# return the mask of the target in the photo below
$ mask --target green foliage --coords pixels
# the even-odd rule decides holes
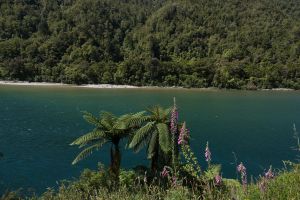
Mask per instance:
[[[300,30],[299,15],[300,3],[296,0],[255,0],[251,1],[237,0],[232,1],[208,0],[193,1],[169,0],[102,0],[16,1],[2,0],[0,6],[0,79],[57,82],[80,84],[92,83],[97,84],[107,83],[118,84],[197,87],[212,87],[243,89],[271,88],[284,87],[300,89],[300,49],[299,36]]]
[[[182,167],[182,168],[194,177],[195,177],[200,180],[201,168],[197,159],[190,147],[189,145],[182,145],[181,148],[182,154],[184,158],[185,163],[184,164]]]
[[[94,130],[78,138],[69,145],[77,145],[81,148],[90,145],[82,151],[79,154],[74,160],[71,164],[76,164],[76,163],[90,155],[94,150],[100,149],[103,145],[107,143],[111,143],[111,164],[110,169],[113,175],[117,178],[119,174],[119,170],[121,161],[121,155],[119,145],[120,140],[128,136],[134,131],[134,127],[127,122],[131,117],[135,117],[140,115],[142,113],[133,114],[129,114],[123,115],[119,117],[114,116],[112,113],[106,112],[101,112],[99,118],[98,118],[87,112],[84,112],[83,118],[89,123],[95,126]]]
[[[209,165],[208,169],[206,171],[205,170],[203,174],[203,178],[207,180],[213,180],[216,176],[216,175],[220,174],[221,170],[221,166],[219,165]]]
[[[98,189],[102,187],[107,188],[113,188],[114,184],[114,180],[112,180],[110,175],[108,171],[104,168],[100,168],[99,171],[92,171],[88,169],[85,169],[82,173],[78,181],[74,183],[74,187],[82,191],[84,191],[88,193],[94,190]]]
[[[149,115],[147,116],[140,116],[136,118],[132,118],[127,122],[130,124],[134,124],[140,127],[134,134],[130,140],[129,147],[130,148],[137,152],[137,151],[141,150],[142,147],[146,145],[147,149],[147,158],[152,160],[151,167],[153,172],[164,166],[169,163],[164,159],[171,151],[171,140],[169,128],[169,120],[171,109],[165,109],[159,106],[155,106],[148,109]]]
[[[300,192],[299,183],[300,179],[299,166],[297,170],[297,168],[295,168],[288,172],[286,171],[281,172],[279,176],[273,180],[271,180],[268,182],[266,190],[263,192],[259,190],[259,188],[258,184],[254,184],[250,186],[248,190],[249,190],[245,196],[249,199],[273,199],[277,200],[282,199],[299,199],[300,197]]]
[[[19,195],[19,191],[15,191],[11,192],[6,192],[1,196],[0,197],[1,200],[21,200],[22,198],[20,194]]]
[[[299,187],[300,181],[300,173],[299,168],[294,168],[289,171],[283,171],[280,173],[273,179],[269,181],[268,186],[264,192],[259,189],[259,182],[255,183],[250,183],[246,192],[237,180],[229,179],[223,179],[223,185],[220,187],[216,187],[208,182],[204,182],[202,188],[190,188],[182,185],[172,186],[167,189],[157,185],[137,185],[133,180],[135,175],[133,171],[121,171],[120,175],[120,179],[121,186],[114,185],[109,174],[105,169],[100,167],[99,171],[84,170],[79,179],[71,182],[62,182],[59,187],[58,192],[50,189],[41,196],[32,197],[27,199],[56,200],[66,200],[73,199],[77,200],[84,199],[136,199],[136,200],[143,199],[149,200],[158,199],[176,199],[180,200],[189,199],[209,199],[214,200],[241,199],[257,200],[258,199],[265,200],[269,199],[280,200],[299,199],[300,195]],[[8,193],[1,198],[6,200],[19,199],[23,199],[16,193]]]
[[[128,188],[134,185],[135,182],[137,177],[136,176],[135,172],[131,170],[127,171],[123,170],[121,170],[119,177],[120,181],[120,185],[123,187],[127,187]]]
[[[189,190],[185,187],[178,187],[174,188],[170,188],[167,192],[164,198],[166,200],[179,200],[192,199],[190,198],[194,195],[191,195]]]

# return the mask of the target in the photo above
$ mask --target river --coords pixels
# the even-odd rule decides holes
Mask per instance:
[[[203,168],[205,168],[204,151],[206,142],[209,141],[212,154],[212,162],[222,164],[222,172],[224,177],[235,177],[235,154],[238,162],[243,162],[247,168],[249,175],[257,176],[262,173],[271,165],[275,168],[283,168],[282,160],[294,160],[297,153],[290,148],[297,142],[293,139],[293,123],[300,128],[300,91],[241,91],[182,89],[114,89],[75,88],[63,86],[20,86],[0,85],[0,151],[5,155],[0,161],[0,194],[7,189],[16,189],[21,188],[39,193],[45,191],[47,187],[57,187],[57,181],[64,179],[71,180],[77,177],[84,168],[96,169],[98,161],[108,165],[109,159],[109,146],[105,147],[77,165],[72,166],[71,162],[79,151],[76,147],[68,146],[74,139],[92,129],[83,119],[81,111],[87,111],[97,114],[102,110],[110,111],[116,114],[121,114],[140,111],[152,105],[159,104],[165,106],[171,106],[173,97],[177,99],[180,121],[186,121],[191,134],[191,145]],[[148,165],[145,152],[135,154],[128,150],[122,148],[122,167],[129,168],[142,164]]]

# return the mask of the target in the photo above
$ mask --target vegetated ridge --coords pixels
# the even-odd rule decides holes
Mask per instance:
[[[300,89],[300,2],[296,0],[190,0],[183,1],[177,0],[58,0],[54,1],[46,0],[28,0],[18,1],[2,0],[0,4],[0,79],[43,82],[57,82],[81,84],[124,84],[142,86],[172,86],[195,87],[211,87],[245,89],[270,88],[278,88],[282,87]]]

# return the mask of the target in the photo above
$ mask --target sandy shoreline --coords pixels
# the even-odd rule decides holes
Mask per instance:
[[[103,89],[118,88],[122,89],[123,88],[139,88],[143,89],[150,88],[183,88],[181,87],[167,87],[149,86],[142,86],[124,85],[105,84],[87,84],[79,85],[71,84],[59,83],[41,82],[36,82],[18,81],[1,81],[0,79],[0,85],[7,85],[26,86],[58,86],[69,87],[88,88],[96,88]]]
[[[28,86],[59,86],[76,87],[94,88],[140,88],[140,87],[128,85],[121,85],[103,84],[97,84],[99,85],[93,84],[78,85],[59,83],[39,82],[35,82],[17,81],[0,81],[0,85],[11,85]]]
[[[25,82],[21,81],[0,81],[0,84],[3,85],[18,85],[31,86],[35,85],[40,86],[66,86],[69,84],[56,83],[40,82],[27,82],[23,81]]]
[[[0,79],[0,85],[7,85],[26,86],[58,86],[69,87],[88,88],[92,88],[107,89],[114,88],[123,89],[130,88],[149,89],[187,89],[189,88],[177,87],[169,87],[149,86],[140,86],[124,85],[104,84],[91,84],[77,85],[61,83],[40,82],[36,82],[18,81],[1,81]],[[258,89],[258,91],[295,91],[294,89],[286,88],[275,88],[271,89]],[[211,87],[209,88],[191,88],[189,89],[206,90],[223,90],[216,88]]]

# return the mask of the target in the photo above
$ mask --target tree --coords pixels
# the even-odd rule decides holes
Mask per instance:
[[[164,109],[160,106],[155,106],[149,109],[148,108],[149,115],[144,116],[140,116],[137,118],[131,118],[128,123],[140,127],[134,134],[131,139],[129,146],[131,148],[136,152],[140,151],[146,144],[147,148],[147,158],[151,160],[151,168],[152,172],[156,172],[159,168],[168,162],[166,159],[166,155],[170,154],[171,148],[171,140],[169,128],[170,120],[169,115],[170,117],[171,108]]]
[[[90,132],[80,137],[71,143],[71,145],[79,145],[79,149],[88,145],[74,160],[71,164],[75,164],[89,155],[95,150],[100,149],[104,144],[111,143],[111,161],[110,170],[115,177],[118,178],[121,160],[121,154],[119,146],[121,139],[125,138],[134,130],[134,126],[128,126],[127,120],[128,120],[132,117],[136,118],[142,115],[144,113],[142,112],[134,114],[128,114],[118,117],[108,112],[101,112],[100,117],[98,118],[87,112],[84,112],[84,119],[89,123],[96,127]]]
[[[193,87],[248,88],[248,79],[252,77],[261,82],[256,88],[269,88],[278,87],[299,88],[300,82],[299,64],[300,48],[300,30],[299,15],[300,5],[297,0],[276,0],[263,2],[256,0],[239,3],[233,1],[207,0],[200,1],[138,0],[60,0],[56,1],[42,0],[29,0],[17,1],[1,0],[0,8],[0,78],[6,80],[60,82],[76,84],[100,83],[121,84],[127,84],[141,86],[176,86]]]

